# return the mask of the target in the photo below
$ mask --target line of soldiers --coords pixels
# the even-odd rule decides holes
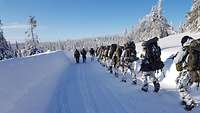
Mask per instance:
[[[79,53],[78,49],[76,49],[74,53],[74,57],[76,61],[76,63],[79,63],[80,58],[80,54],[82,57],[83,63],[86,63],[87,53],[87,51],[85,49],[84,47]],[[91,61],[94,61],[95,53],[95,51],[92,47],[89,51],[91,57]]]
[[[140,63],[140,68],[139,72],[143,73],[142,74],[143,80],[143,84],[141,90],[148,93],[149,85],[148,79],[152,80],[154,88],[154,92],[158,92],[160,89],[160,84],[158,80],[155,75],[159,70],[162,74],[164,64],[161,60],[161,49],[158,45],[158,38],[156,37],[154,38],[149,40],[142,43],[142,50],[143,48],[141,55],[139,55],[140,58],[137,57],[137,54],[135,44],[133,41],[129,41],[122,46],[116,44],[112,44],[108,46],[102,46],[97,48],[96,51],[96,56],[98,61],[109,70],[109,72],[114,74],[117,77],[119,77],[120,70],[122,73],[122,82],[127,82],[127,75],[128,71],[129,71],[132,77],[132,84],[135,85],[137,84],[137,63]],[[198,82],[199,84],[200,78],[200,40],[197,41],[188,36],[184,36],[181,41],[182,45],[182,49],[178,53],[175,58],[176,67],[179,67],[176,69],[180,73],[176,81],[179,89],[179,93],[181,98],[181,104],[184,105],[185,110],[189,111],[193,109],[197,104],[194,100],[189,93],[188,88],[193,83]],[[189,47],[193,44],[190,42],[195,42],[192,49]],[[193,59],[193,61],[187,60],[189,59]],[[192,66],[193,68],[189,70],[188,68],[191,68]],[[190,62],[191,66],[188,65]],[[195,56],[194,53],[195,53],[197,54]]]
[[[102,65],[107,67],[110,72],[111,73],[115,73],[113,74],[117,77],[119,76],[120,68],[121,66],[122,70],[121,68],[123,74],[121,82],[127,82],[127,76],[129,70],[132,77],[132,84],[136,85],[137,84],[136,71],[136,65],[139,60],[141,63],[141,67],[140,71],[141,71],[144,77],[144,83],[141,89],[143,91],[148,92],[148,85],[149,87],[148,78],[149,78],[153,81],[154,87],[154,92],[158,92],[160,88],[160,85],[158,80],[155,76],[155,72],[158,70],[162,69],[164,67],[164,63],[162,62],[160,57],[161,55],[161,50],[157,43],[158,39],[157,37],[156,37],[152,39],[144,42],[142,45],[144,53],[144,54],[141,55],[141,59],[138,58],[137,55],[135,43],[133,41],[129,41],[122,46],[120,46],[116,44],[112,44],[109,46],[102,46],[98,48],[97,47],[96,53],[98,60]]]

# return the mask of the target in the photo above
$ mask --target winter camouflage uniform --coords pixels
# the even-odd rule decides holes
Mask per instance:
[[[182,43],[182,47],[183,46],[176,56],[174,62],[175,60],[176,65],[180,63],[181,63],[181,68],[182,66],[181,72],[179,69],[178,72],[179,70],[179,75],[176,80],[177,85],[179,93],[181,100],[181,104],[185,105],[185,109],[189,111],[196,106],[196,104],[192,97],[191,96],[189,92],[190,87],[192,83],[191,80],[192,82],[192,75],[196,74],[200,74],[199,70],[198,72],[197,70],[196,73],[189,71],[188,70],[187,62],[188,56],[188,52],[184,46],[190,45],[190,44],[193,39],[189,38],[186,42]]]
[[[103,53],[105,49],[105,46],[101,46],[98,51],[98,60],[100,63],[101,65],[102,63],[103,57]]]
[[[92,47],[89,52],[91,57],[91,61],[94,61],[95,53],[95,51]]]
[[[145,67],[147,68],[145,69],[141,66],[141,68],[143,68],[141,71],[142,72],[143,82],[142,90],[146,92],[148,91],[148,85],[149,87],[148,79],[152,80],[153,82],[154,88],[154,92],[156,88],[155,89],[157,82],[158,84],[158,80],[155,76],[155,70],[154,70],[150,68]],[[143,65],[149,65],[147,64],[145,63],[149,63],[145,60],[146,58],[145,59],[145,54],[144,52],[141,56],[142,61]]]
[[[130,49],[129,47],[125,47],[125,51],[124,49],[121,56],[121,60],[123,67],[123,73],[122,82],[126,82],[127,80],[127,73],[129,69],[130,71],[130,72],[132,79],[132,83],[135,84],[137,83],[136,74],[135,70],[136,68],[136,60],[138,60],[138,57],[137,59],[136,54],[135,47],[132,47],[135,49]],[[126,55],[128,51],[130,52],[130,56],[126,56]],[[125,46],[127,46],[126,43]]]
[[[117,44],[111,44],[111,45],[108,52],[107,65],[108,71],[110,71],[110,73],[114,73],[113,72],[112,66],[113,68],[113,61],[112,63],[113,60],[112,59],[115,52],[117,48]]]
[[[158,92],[160,88],[160,85],[158,80],[155,76],[155,73],[157,69],[158,68],[154,65],[158,65],[153,63],[155,62],[152,62],[152,58],[155,57],[151,55],[153,54],[147,49],[146,45],[143,45],[143,51],[140,57],[141,57],[142,63],[141,62],[141,67],[140,71],[142,72],[143,81],[143,85],[141,89],[143,91],[147,92],[148,90],[148,85],[149,87],[148,80],[148,79],[152,80],[154,87],[154,92]],[[155,48],[155,52],[157,47],[159,48],[157,49],[160,49],[157,51],[160,51],[160,53],[158,52],[160,55],[161,53],[161,51],[159,46],[157,46],[157,45],[157,40],[156,42],[156,43],[154,43],[156,47]],[[155,37],[153,40],[152,38],[152,42],[149,43],[151,43],[155,41],[153,41],[155,39],[158,40]]]
[[[115,76],[118,77],[120,64],[120,60],[122,52],[122,48],[119,46],[118,46],[112,57],[112,68],[113,66]]]
[[[103,52],[103,56],[102,63],[104,66],[108,67],[108,56],[109,48],[111,47],[107,46]]]

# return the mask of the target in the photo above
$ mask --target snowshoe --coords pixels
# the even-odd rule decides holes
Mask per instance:
[[[137,81],[132,81],[132,85],[136,85],[137,83]]]
[[[122,78],[121,82],[125,82],[126,84],[126,80],[123,80]]]
[[[156,92],[156,93],[160,90],[160,86],[159,82],[155,81],[154,83],[153,81],[154,88],[154,92]]]
[[[142,87],[141,90],[145,92],[148,92],[148,89]]]
[[[111,75],[113,72],[111,69],[110,71]]]
[[[107,68],[110,73],[112,74],[113,73],[112,68],[110,65],[108,68]]]
[[[192,103],[190,105],[186,105],[184,109],[187,111],[191,111],[193,108],[197,106],[197,102],[196,104],[193,100]]]
[[[147,92],[148,92],[148,85],[146,83],[141,89],[142,91]]]
[[[182,105],[186,105],[186,102],[182,100],[180,103]]]
[[[119,77],[118,73],[115,72],[114,74],[117,79]]]

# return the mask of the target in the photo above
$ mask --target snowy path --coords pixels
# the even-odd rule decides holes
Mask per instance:
[[[105,71],[105,69],[96,62],[84,64],[72,64],[60,80],[60,84],[57,86],[57,90],[54,95],[49,106],[49,110],[45,113],[171,113],[173,110],[173,113],[186,113],[183,109],[179,104],[179,99],[176,91],[168,91],[163,89],[157,94],[151,91],[148,93],[143,92],[140,90],[141,86],[141,82],[138,86],[133,86],[130,82],[126,83],[122,83],[119,78],[116,78],[112,75]],[[198,113],[194,109],[194,111],[190,113]]]

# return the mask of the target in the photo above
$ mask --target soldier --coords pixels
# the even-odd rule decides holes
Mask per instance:
[[[182,47],[175,58],[176,68],[178,72],[179,70],[179,75],[176,80],[176,81],[181,99],[181,104],[185,106],[185,110],[189,111],[191,110],[197,105],[193,98],[191,96],[189,92],[189,87],[195,82],[197,82],[199,85],[200,79],[200,40],[195,40],[192,38],[188,36],[184,36],[181,41]]]
[[[83,63],[86,63],[86,59],[87,51],[83,48],[81,52],[82,57],[83,61]]]
[[[102,62],[104,67],[105,65],[107,69],[108,68],[108,64],[107,66],[108,62],[108,55],[110,47],[111,46],[106,46],[103,52],[103,59]]]
[[[120,61],[121,56],[122,52],[122,48],[118,45],[116,50],[113,55],[112,60],[112,66],[114,69],[114,74],[117,78],[118,77],[120,64],[121,64]]]
[[[94,61],[95,53],[95,51],[92,47],[89,52],[91,57],[91,61]]]
[[[76,63],[79,63],[80,55],[79,51],[76,49],[74,53],[74,57],[76,61]]]
[[[138,58],[136,56],[135,43],[133,41],[129,41],[123,46],[125,47],[124,51],[123,51],[121,56],[121,60],[123,67],[124,67],[123,72],[122,82],[126,82],[127,78],[127,71],[130,70],[132,78],[132,84],[137,84],[136,74],[135,72],[136,62],[134,62],[138,60]]]
[[[142,91],[147,92],[148,90],[148,86],[149,86],[148,82],[148,78],[152,80],[153,82],[154,88],[154,92],[158,92],[160,88],[160,85],[158,80],[155,76],[155,72],[158,70],[162,69],[164,67],[164,63],[162,62],[160,57],[161,55],[161,50],[157,43],[158,39],[157,37],[154,38],[149,40],[142,43],[143,50],[143,54],[141,56],[142,61],[141,66],[141,67],[140,71],[142,72],[142,76],[144,77],[143,85],[141,89]]]
[[[112,65],[112,59],[113,55],[117,48],[117,44],[111,44],[110,48],[108,52],[107,65],[107,67],[111,74],[112,72],[113,74]]]

